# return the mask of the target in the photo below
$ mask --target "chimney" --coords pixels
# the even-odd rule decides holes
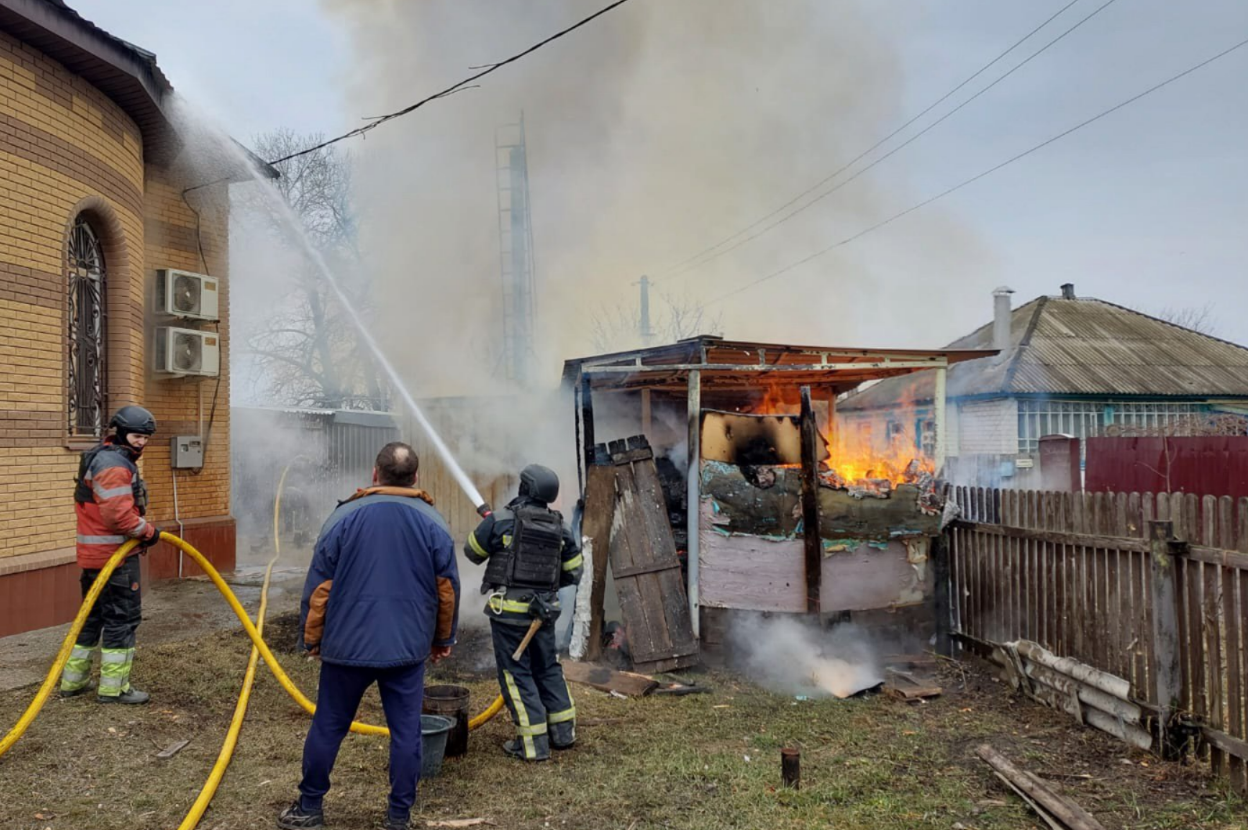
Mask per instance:
[[[1061,298],[1067,300],[1072,300],[1076,299],[1073,283],[1066,283],[1061,286]]]
[[[993,292],[994,304],[994,314],[992,348],[1001,351],[996,360],[1004,359],[1005,352],[1009,349],[1011,338],[1010,334],[1012,314],[1011,299],[1012,289],[1003,286],[998,288]]]

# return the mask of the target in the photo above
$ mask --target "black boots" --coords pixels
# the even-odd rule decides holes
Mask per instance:
[[[504,752],[513,757],[527,761],[547,761],[550,757],[550,741],[548,735],[543,734],[525,738],[518,737],[506,742],[503,746]]]
[[[571,720],[559,723],[549,724],[548,733],[551,747],[556,750],[563,750],[572,748],[575,743],[575,721]]]
[[[324,827],[324,814],[322,810],[306,810],[301,807],[301,800],[297,800],[280,813],[276,825],[283,830],[305,830],[309,828],[319,828]]]

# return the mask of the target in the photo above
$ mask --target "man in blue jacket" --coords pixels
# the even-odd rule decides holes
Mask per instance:
[[[303,593],[301,618],[304,646],[322,660],[317,707],[304,749],[300,798],[278,816],[278,826],[287,830],[324,827],[322,801],[330,786],[330,772],[366,689],[376,681],[390,731],[390,793],[386,830],[406,830],[414,804],[421,761],[421,715],[426,657],[436,662],[450,655],[457,632],[459,585],[453,541],[446,524],[427,494],[418,489],[418,457],[409,445],[396,442],[386,445],[377,456],[373,487],[360,490],[332,513],[321,530]]]

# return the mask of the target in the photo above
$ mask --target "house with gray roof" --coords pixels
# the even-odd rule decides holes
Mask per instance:
[[[1069,283],[1055,296],[1043,296],[1013,308],[1009,288],[994,291],[994,320],[948,345],[947,349],[997,349],[997,356],[951,365],[947,375],[946,476],[953,483],[1038,488],[1038,451],[1042,436],[1067,435],[1080,439],[1119,434],[1187,434],[1220,415],[1248,416],[1248,348],[1188,329],[1104,300],[1078,297]],[[838,429],[910,436],[929,452],[935,435],[933,424],[934,372],[891,378],[845,397],[837,405]]]

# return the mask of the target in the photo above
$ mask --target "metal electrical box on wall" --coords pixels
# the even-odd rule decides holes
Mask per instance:
[[[196,469],[203,466],[203,444],[201,436],[174,436],[171,440],[171,460],[173,469]]]

